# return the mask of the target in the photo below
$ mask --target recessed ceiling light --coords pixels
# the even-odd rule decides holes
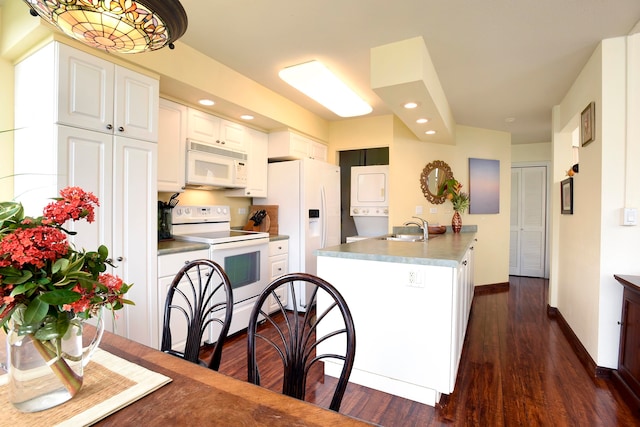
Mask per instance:
[[[254,116],[246,114],[242,115],[239,117],[244,120],[253,120],[254,118]]]
[[[372,112],[372,107],[364,101],[319,61],[315,60],[309,62],[289,67],[282,69],[279,73],[280,78],[295,88],[341,117],[351,117],[364,115]]]
[[[508,117],[503,120],[507,123],[512,123],[516,121],[516,118],[514,117]]]
[[[408,109],[412,109],[417,107],[419,105],[415,102],[408,102],[404,104],[404,108]]]
[[[429,130],[424,133],[428,135],[432,135],[436,134],[436,131],[435,130]]]
[[[416,120],[417,123],[422,124],[427,123],[429,120],[426,118],[420,118]]]
[[[206,106],[212,106],[216,103],[212,100],[208,99],[202,99],[198,101],[201,105]]]

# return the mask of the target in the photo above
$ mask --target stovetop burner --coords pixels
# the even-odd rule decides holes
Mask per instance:
[[[230,208],[227,206],[208,206],[185,206],[173,208],[172,217],[173,237],[178,240],[215,244],[239,241],[259,239],[268,239],[269,234],[265,232],[259,232],[230,229]]]

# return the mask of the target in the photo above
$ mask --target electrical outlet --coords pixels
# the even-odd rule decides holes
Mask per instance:
[[[423,288],[424,284],[422,279],[422,275],[420,271],[412,270],[408,272],[408,286],[412,287]]]
[[[431,207],[430,210],[430,214],[437,214],[437,208],[435,207]]]
[[[421,205],[417,205],[415,208],[415,214],[418,215],[422,215],[423,213],[423,206]]]
[[[238,210],[238,214],[245,215],[247,214],[247,208],[239,208]]]

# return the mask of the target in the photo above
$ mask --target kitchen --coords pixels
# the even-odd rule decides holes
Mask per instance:
[[[513,158],[526,151],[524,147],[511,146],[509,133],[465,126],[456,126],[456,146],[423,143],[416,140],[400,120],[391,115],[353,119],[329,123],[316,117],[282,97],[278,96],[212,59],[208,58],[186,45],[180,44],[175,51],[160,51],[148,56],[140,56],[133,59],[111,58],[118,63],[149,69],[161,76],[161,94],[178,101],[184,88],[200,88],[203,92],[215,94],[227,102],[257,111],[274,111],[269,115],[280,124],[298,123],[290,126],[323,141],[329,141],[327,157],[333,160],[337,152],[357,148],[390,147],[391,173],[394,178],[391,182],[391,210],[388,224],[399,224],[409,219],[419,205],[427,208],[417,183],[419,172],[429,160],[442,159],[449,163],[460,181],[467,183],[466,161],[467,157],[481,157],[501,160],[501,199],[500,214],[489,216],[469,216],[464,218],[465,223],[478,223],[478,240],[494,242],[477,253],[476,285],[483,285],[508,282],[508,232],[505,226],[509,220],[509,167]],[[188,190],[179,198],[182,205],[228,205],[232,212],[231,227],[242,227],[246,222],[251,201],[247,198],[234,199],[217,192]],[[614,336],[607,341],[616,343],[616,331],[606,334],[597,332],[605,326],[593,325],[581,318],[573,319],[580,335],[587,341],[592,342],[588,337],[605,340],[604,336]],[[604,365],[616,365],[610,350],[601,354],[590,344],[590,354]],[[549,142],[541,141],[539,145],[534,145],[538,152],[525,154],[528,158],[545,156],[551,159]],[[211,79],[199,72],[185,73],[184,64],[199,64],[210,73],[218,75],[219,79]],[[43,29],[33,28],[33,23],[26,23],[27,32],[18,36],[19,42],[27,39]],[[452,213],[439,209],[432,219],[446,224]],[[603,285],[611,299],[615,299],[619,292]],[[559,177],[562,173],[564,165],[557,164],[554,169]],[[172,193],[161,193],[159,198],[167,200]],[[558,147],[555,157],[567,155]],[[581,106],[570,105],[576,112]],[[593,292],[593,280],[587,279],[592,284],[589,288]],[[584,161],[599,162],[588,157]],[[5,60],[3,71],[9,68]],[[621,259],[628,259],[628,254]]]

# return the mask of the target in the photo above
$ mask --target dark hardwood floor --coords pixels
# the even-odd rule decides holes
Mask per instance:
[[[629,409],[609,380],[592,377],[582,365],[556,322],[546,315],[547,293],[547,282],[541,279],[510,277],[510,291],[475,295],[455,390],[444,405],[435,408],[349,383],[340,412],[373,423],[385,426],[584,426],[640,426],[640,417]],[[224,348],[220,372],[246,381],[246,334],[240,334],[231,338]],[[316,371],[308,383],[307,400],[325,407],[329,405],[329,387],[335,380]],[[279,392],[277,366],[262,373],[263,384]]]

